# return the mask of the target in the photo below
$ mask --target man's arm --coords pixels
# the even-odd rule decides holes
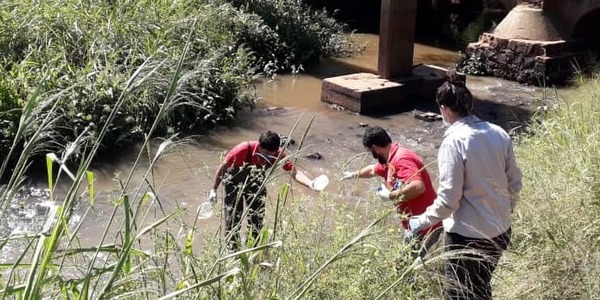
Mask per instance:
[[[509,193],[509,197],[511,204],[511,212],[517,204],[519,197],[519,193],[522,187],[522,173],[517,165],[512,144],[512,142],[509,137],[509,147],[506,162],[506,168],[505,172],[507,176],[508,182]]]
[[[390,199],[398,199],[401,201],[407,201],[416,198],[425,192],[425,183],[421,180],[413,180],[407,184],[403,185],[401,189],[395,190],[390,193]]]
[[[295,168],[291,171],[294,179],[299,183],[305,186],[310,188],[312,183],[312,179],[311,179],[303,172]]]
[[[227,169],[227,164],[223,163],[221,163],[216,172],[212,189],[215,190],[217,190],[222,180],[222,178]]]
[[[411,224],[411,229],[417,231],[428,228],[451,215],[460,205],[460,200],[462,196],[462,191],[464,184],[464,165],[460,153],[456,150],[454,145],[443,143],[440,147],[438,156],[439,184],[437,192],[437,197],[431,205],[426,210],[423,214],[410,218],[418,223],[418,228],[413,228]]]
[[[342,180],[354,178],[370,178],[376,176],[375,169],[375,164],[373,164],[364,167],[357,171],[344,172],[344,176],[343,174]]]

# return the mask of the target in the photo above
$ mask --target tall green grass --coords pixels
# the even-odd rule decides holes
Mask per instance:
[[[182,12],[172,2],[160,2],[161,10],[145,2],[112,1],[98,2],[65,1],[82,15],[94,21],[107,40],[115,40],[111,47],[100,48],[99,38],[86,43],[85,25],[73,27],[64,7],[50,5],[41,10],[31,6],[18,6],[12,11],[5,0],[0,16],[7,26],[0,28],[0,40],[9,58],[27,61],[23,64],[2,63],[3,121],[1,129],[9,128],[13,134],[4,136],[0,142],[10,145],[1,164],[0,177],[7,178],[7,184],[0,187],[1,217],[5,216],[34,156],[47,154],[48,186],[54,206],[47,218],[45,231],[1,237],[0,251],[19,250],[11,260],[1,261],[0,296],[4,299],[299,299],[439,299],[442,278],[438,266],[448,254],[436,253],[427,261],[413,260],[409,246],[404,244],[398,216],[374,198],[352,204],[331,193],[300,196],[294,193],[295,186],[284,183],[267,208],[266,229],[258,246],[227,254],[220,232],[208,232],[196,224],[188,224],[183,208],[166,209],[153,181],[153,170],[162,156],[178,146],[177,135],[155,147],[150,143],[164,122],[200,117],[181,108],[193,102],[200,111],[206,108],[196,102],[239,91],[228,84],[247,77],[243,62],[253,60],[251,52],[242,47],[235,49],[236,58],[201,47],[216,41],[231,41],[223,28],[202,40],[199,27],[226,23],[217,12],[239,14],[225,4],[186,2],[192,8],[220,8],[202,11],[211,18],[190,18],[164,32],[154,23],[135,17],[142,11],[152,11],[157,19],[168,19]],[[528,133],[517,138],[516,156],[524,174],[524,189],[515,213],[513,242],[494,275],[495,299],[593,299],[600,293],[599,274],[600,221],[599,146],[600,106],[599,76],[586,80],[533,123]],[[102,219],[94,216],[99,199],[89,167],[109,134],[119,141],[116,127],[139,126],[134,130],[144,144],[129,175],[118,179],[118,191],[105,200],[112,208]],[[151,39],[120,49],[120,32],[140,36],[147,31],[160,35],[180,34],[180,49]],[[84,227],[90,222],[105,229],[92,246],[85,244]],[[46,62],[61,61],[59,69],[35,60],[34,54],[25,55],[24,44],[44,50],[38,55]],[[151,117],[126,121],[122,111],[153,110]],[[147,161],[143,179],[137,185],[131,180],[134,168]],[[82,122],[70,135],[64,135],[66,116]],[[102,57],[100,66],[84,63],[83,56]],[[11,14],[26,15],[40,14],[19,24]],[[101,112],[89,118],[80,101]],[[153,49],[152,55],[129,55],[139,48]],[[207,94],[191,95],[183,92],[188,85]],[[127,16],[131,23],[119,24],[110,16]],[[116,62],[120,59],[135,61],[122,70]],[[54,191],[57,185],[66,183],[70,188],[63,192]],[[200,67],[195,68],[189,57],[201,57]],[[60,106],[63,102],[75,103],[73,112]],[[42,33],[59,42],[45,45]],[[100,6],[103,13],[90,14],[89,7]],[[67,39],[85,45],[77,48],[67,46]],[[48,29],[36,31],[40,36],[26,34],[37,26]],[[219,72],[220,63],[232,68]],[[76,154],[78,164],[67,163]],[[184,128],[173,125],[172,134]],[[248,20],[258,20],[255,14],[247,16]],[[74,215],[84,207],[80,219]],[[157,102],[144,102],[152,96]],[[9,164],[7,157],[14,158],[14,164]]]
[[[559,101],[549,107],[531,126],[529,135],[521,136],[516,150],[517,158],[524,175],[524,187],[516,211],[513,228],[514,232],[511,249],[500,268],[497,284],[500,299],[594,299],[600,294],[599,272],[600,234],[600,192],[600,146],[598,136],[600,132],[600,90],[598,73],[590,78],[580,78],[579,86],[560,94],[554,90]]]
[[[149,147],[158,123],[177,107],[176,87],[182,76],[188,47],[186,46],[170,80],[163,103],[144,139],[140,152],[129,174],[118,181],[119,189],[108,201],[112,208],[99,225],[97,217],[90,219],[97,201],[94,186],[94,174],[88,170],[112,124],[131,93],[151,79],[151,74],[162,66],[149,60],[143,63],[127,81],[123,89],[93,141],[82,133],[74,142],[63,146],[59,152],[47,154],[48,186],[53,205],[42,230],[24,235],[11,235],[0,240],[0,250],[20,249],[14,260],[4,261],[2,265],[6,274],[1,284],[0,294],[3,298],[38,299],[45,297],[68,299],[86,299],[145,298],[149,299],[190,298],[253,299],[276,298],[344,298],[369,299],[378,294],[410,297],[412,290],[394,270],[413,265],[409,247],[398,242],[402,235],[397,224],[386,228],[390,209],[377,205],[359,222],[347,212],[352,210],[345,203],[337,204],[327,193],[318,196],[287,200],[290,187],[284,184],[274,214],[268,216],[269,222],[259,245],[234,253],[227,253],[219,234],[207,234],[194,224],[189,225],[183,217],[184,211],[178,208],[167,212],[155,191],[151,173],[162,156],[178,144],[172,139],[167,139],[156,148]],[[58,96],[45,93],[35,93],[29,98],[17,132],[31,132],[22,151],[10,154],[18,158],[15,170],[25,170],[37,152],[36,147],[44,143],[57,117],[50,113],[38,118],[39,111],[53,112],[42,103],[56,106]],[[12,172],[3,164],[0,175],[10,174],[10,184],[2,187],[2,205],[9,204],[25,175],[24,171]],[[88,221],[105,230],[93,240],[94,246],[85,245],[83,227],[89,226]],[[137,187],[131,179],[133,172],[144,159],[148,161],[147,169]],[[316,211],[329,209],[329,213],[317,219],[306,213],[306,204]],[[81,155],[80,164],[68,164],[69,155]],[[54,188],[66,181],[68,189],[60,194]],[[81,207],[86,208],[80,219],[74,213]],[[19,135],[15,143],[25,136]]]
[[[257,14],[240,9],[225,0],[145,1],[118,0],[112,1],[38,1],[9,0],[0,2],[0,57],[0,157],[5,158],[18,129],[14,125],[28,98],[41,83],[43,91],[61,95],[57,100],[58,117],[56,121],[54,143],[44,144],[48,153],[59,151],[61,145],[73,142],[83,133],[87,139],[95,140],[122,94],[126,97],[101,141],[100,152],[143,140],[163,104],[173,71],[179,63],[186,45],[189,49],[181,64],[181,73],[173,94],[177,103],[156,126],[155,135],[167,137],[176,132],[206,130],[233,120],[240,110],[254,106],[256,98],[253,83],[258,76],[272,76],[276,73],[301,69],[301,65],[325,56],[348,54],[352,48],[342,26],[323,13],[315,13],[297,1],[290,0],[273,2],[269,9]],[[125,91],[127,82],[142,65],[149,66],[140,77],[145,79],[133,90]],[[281,30],[283,23],[305,33],[300,36]],[[287,12],[296,17],[289,20]],[[75,153],[71,159],[80,159]]]
[[[161,109],[147,132],[141,149],[131,173],[118,180],[119,189],[106,200],[112,207],[101,219],[94,216],[99,199],[94,187],[94,175],[88,168],[128,93],[144,83],[161,64],[143,63],[133,74],[95,139],[78,138],[59,152],[47,154],[48,185],[55,207],[48,216],[45,230],[24,235],[11,235],[0,239],[0,251],[19,250],[12,259],[3,261],[0,294],[4,299],[39,299],[45,297],[65,299],[419,299],[437,299],[441,296],[442,276],[439,267],[446,257],[462,253],[441,254],[440,250],[424,261],[412,258],[410,246],[402,243],[403,236],[399,216],[378,200],[368,196],[358,203],[328,192],[300,196],[294,192],[295,186],[281,182],[279,192],[267,208],[266,228],[259,245],[228,254],[219,230],[211,231],[187,221],[183,208],[165,209],[164,201],[155,190],[152,174],[161,157],[178,146],[177,136],[166,140],[156,147],[150,146],[156,124],[178,105],[175,90],[184,70],[182,58],[173,70]],[[524,175],[524,189],[515,211],[512,243],[495,274],[494,284],[495,299],[593,299],[600,291],[598,268],[600,233],[597,217],[600,207],[597,170],[600,166],[596,136],[600,130],[598,76],[582,82],[580,87],[559,97],[560,101],[537,117],[526,134],[516,137],[517,158]],[[31,95],[19,125],[19,138],[27,141],[24,151],[11,153],[18,158],[16,168],[11,171],[3,165],[1,172],[12,180],[0,189],[3,208],[11,201],[39,144],[48,142],[46,133],[52,132],[55,118],[39,116],[40,111],[54,111],[57,95],[45,93],[40,91]],[[85,243],[84,229],[91,222],[104,230],[91,246]],[[137,184],[132,180],[133,169],[148,161],[142,180]],[[79,165],[67,165],[68,156],[77,153],[84,158]],[[66,181],[70,187],[66,192],[56,192],[54,187]],[[277,179],[278,174],[272,172],[270,181]],[[84,213],[76,217],[74,211]],[[87,142],[89,147],[78,147]]]
[[[74,170],[64,163],[67,155],[73,152],[66,148],[63,155],[48,155],[49,188],[55,205],[55,218],[48,214],[48,230],[34,235],[5,237],[0,244],[1,249],[19,242],[26,244],[17,260],[2,262],[7,275],[0,292],[3,298],[38,299],[44,297],[67,299],[168,299],[175,298],[212,299],[267,299],[337,299],[341,298],[370,299],[379,296],[385,298],[418,298],[424,295],[436,295],[436,288],[425,288],[415,291],[407,282],[407,274],[418,276],[417,270],[424,264],[413,260],[408,246],[400,242],[402,235],[398,220],[392,219],[391,210],[373,199],[363,202],[362,213],[356,214],[356,204],[339,202],[334,196],[323,193],[318,195],[292,198],[293,185],[283,184],[275,207],[268,207],[267,226],[259,245],[228,254],[218,233],[207,233],[195,224],[189,225],[182,216],[183,210],[163,211],[160,197],[153,192],[152,171],[160,157],[178,144],[166,139],[157,149],[143,147],[132,171],[140,160],[149,160],[148,168],[139,186],[132,186],[131,174],[119,182],[121,190],[108,200],[114,208],[103,220],[104,224],[93,224],[106,230],[94,239],[96,246],[83,246],[81,240],[86,239],[80,229],[96,219],[88,220],[96,202],[93,173],[88,171],[94,152],[82,152],[86,159]],[[65,180],[72,184],[65,194],[55,192],[53,187]],[[97,138],[88,149],[96,150],[103,133],[109,129],[110,117]],[[80,220],[74,219],[74,212],[79,206],[90,207]],[[140,70],[129,82],[133,85],[142,74]],[[165,100],[165,110],[173,100],[171,97]],[[329,213],[314,215],[308,212],[325,211]],[[153,132],[147,132],[147,144]],[[25,161],[30,152],[23,152]],[[173,85],[179,79],[175,76],[172,80]],[[79,193],[83,186],[87,193]]]
[[[152,172],[161,156],[177,145],[174,139],[167,139],[156,148],[149,147],[156,126],[177,104],[175,89],[183,73],[184,51],[171,79],[163,104],[144,140],[142,147],[130,173],[118,181],[119,191],[106,200],[113,208],[101,219],[91,217],[97,204],[94,186],[94,175],[88,168],[129,93],[145,82],[159,65],[144,63],[133,73],[94,140],[85,139],[83,134],[71,144],[65,145],[61,152],[47,154],[48,186],[53,207],[48,214],[45,229],[33,233],[4,237],[0,242],[0,250],[20,249],[15,259],[2,262],[5,273],[0,289],[2,298],[37,299],[44,297],[68,299],[99,299],[138,298],[157,299],[183,298],[260,299],[338,298],[370,299],[374,297],[411,298],[416,293],[407,282],[406,274],[415,274],[421,264],[412,259],[409,246],[399,242],[403,238],[398,220],[391,220],[391,210],[379,203],[363,202],[365,214],[355,214],[356,204],[340,202],[332,195],[324,194],[293,198],[292,187],[283,183],[275,208],[269,207],[266,226],[260,245],[229,254],[219,233],[207,233],[195,224],[187,224],[183,209],[164,210],[162,201],[154,191]],[[43,136],[51,127],[53,118],[35,118],[36,107],[43,108],[40,103],[56,103],[56,96],[36,92],[28,101],[18,132],[34,131],[24,150],[15,154],[18,158],[17,170],[25,169],[36,151],[33,146],[45,142]],[[2,187],[2,204],[9,204],[24,172],[13,173],[11,184]],[[83,228],[90,225],[105,229],[93,241],[94,245],[85,245]],[[132,180],[133,170],[144,160],[149,161],[140,184],[135,187]],[[81,163],[74,165],[66,164],[75,152],[82,156]],[[436,289],[424,288],[417,293],[435,296]],[[64,192],[56,192],[55,187],[66,182],[69,188]],[[81,207],[86,208],[80,219],[74,213]],[[315,217],[312,211],[328,211]],[[0,171],[10,173],[4,166]],[[274,173],[269,173],[270,178],[276,178]]]

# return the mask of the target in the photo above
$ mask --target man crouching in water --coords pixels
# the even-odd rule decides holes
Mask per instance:
[[[269,169],[273,167],[278,160],[283,162],[282,168],[290,173],[297,182],[305,186],[312,188],[313,181],[306,174],[299,170],[287,159],[287,155],[280,146],[280,136],[275,132],[268,130],[261,134],[258,141],[249,141],[240,143],[230,150],[216,172],[213,186],[209,193],[209,201],[215,203],[217,196],[217,189],[223,180],[225,190],[224,201],[225,234],[228,242],[228,247],[232,250],[238,250],[240,245],[240,236],[239,232],[244,214],[244,206],[246,206],[248,221],[248,238],[253,239],[255,245],[263,225],[266,195],[265,182]]]

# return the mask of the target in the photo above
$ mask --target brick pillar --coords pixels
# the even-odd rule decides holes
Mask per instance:
[[[412,74],[413,58],[416,20],[417,6],[417,0],[382,0],[381,7],[381,15],[379,39],[378,72],[381,77],[388,79],[395,78]]]

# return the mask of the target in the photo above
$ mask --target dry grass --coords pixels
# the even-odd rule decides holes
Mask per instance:
[[[518,161],[524,174],[524,186],[514,219],[514,234],[510,253],[503,259],[495,283],[497,299],[591,299],[600,294],[599,275],[600,221],[597,217],[600,212],[600,177],[598,171],[600,167],[600,140],[597,136],[600,132],[600,94],[598,75],[588,79],[580,79],[580,86],[558,97],[563,99],[536,122],[531,129],[532,136],[522,136],[516,150]]]

